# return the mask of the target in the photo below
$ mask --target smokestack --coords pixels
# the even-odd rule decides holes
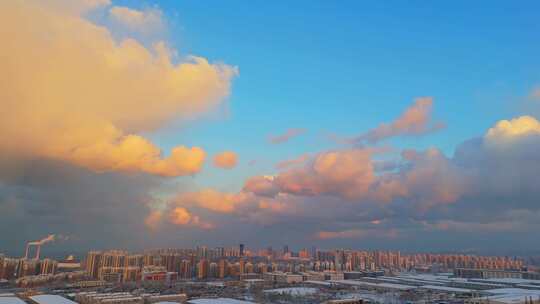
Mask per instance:
[[[37,250],[35,259],[38,260],[39,260],[40,254],[40,252],[41,244],[38,244],[37,246]]]
[[[29,252],[30,250],[30,246],[36,246],[37,248],[35,259],[39,260],[40,255],[41,245],[46,244],[46,243],[55,241],[57,238],[57,236],[53,234],[51,234],[46,237],[38,241],[32,241],[27,243],[25,253],[25,259],[28,259]],[[67,239],[68,238],[61,235],[58,236],[59,237],[63,239]]]

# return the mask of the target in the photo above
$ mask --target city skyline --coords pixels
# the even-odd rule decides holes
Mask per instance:
[[[211,246],[245,243],[246,249],[271,247],[376,249],[409,252],[468,252],[489,255],[539,255],[540,220],[540,82],[538,2],[511,3],[506,1],[434,3],[296,1],[205,3],[197,1],[133,0],[0,1],[0,39],[5,42],[0,50],[0,153],[0,252],[15,256],[37,249],[43,254],[83,253],[93,249],[121,248],[136,252],[148,248]]]

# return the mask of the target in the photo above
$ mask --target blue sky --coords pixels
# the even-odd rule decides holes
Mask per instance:
[[[486,2],[455,1],[451,3],[383,1],[360,2],[302,1],[289,2],[243,1],[216,2],[211,4],[201,1],[146,2],[146,6],[158,5],[168,17],[170,41],[181,54],[195,54],[239,67],[240,75],[235,80],[225,113],[185,127],[162,130],[152,137],[166,149],[180,142],[206,147],[210,153],[226,149],[237,149],[242,163],[235,175],[246,177],[254,173],[272,173],[272,165],[279,160],[335,147],[325,134],[355,135],[395,118],[419,96],[434,96],[434,116],[448,125],[445,130],[418,138],[397,139],[392,143],[401,147],[415,148],[438,147],[451,156],[457,144],[466,139],[480,135],[497,120],[522,114],[521,105],[533,86],[540,81],[539,58],[540,44],[530,43],[537,40],[540,26],[537,20],[538,3],[533,1],[516,3],[506,1]],[[265,140],[269,134],[283,133],[288,128],[306,128],[308,135],[281,146],[270,146]],[[201,176],[202,183],[225,188],[238,188],[244,182],[241,178],[224,186],[218,171],[216,178]],[[251,169],[245,164],[250,160],[258,160],[258,165]]]

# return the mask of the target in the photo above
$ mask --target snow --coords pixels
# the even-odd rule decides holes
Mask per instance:
[[[318,289],[317,288],[301,287],[292,287],[290,288],[283,288],[267,290],[263,291],[266,293],[270,293],[287,294],[299,296],[304,296],[317,293]]]
[[[419,288],[421,288],[431,290],[441,291],[457,293],[468,293],[472,291],[468,289],[458,288],[448,287],[442,286],[424,285]]]
[[[371,287],[388,289],[405,290],[409,290],[417,288],[414,286],[400,284],[384,283],[374,283],[361,281],[349,280],[334,280],[336,281],[331,281],[329,282],[347,285],[362,286],[367,286]]]
[[[254,302],[245,301],[227,298],[213,298],[211,299],[193,299],[188,301],[188,303],[193,304],[254,304]]]
[[[39,304],[77,304],[77,303],[66,298],[56,295],[37,295],[35,296],[31,296],[30,299]]]
[[[26,304],[24,301],[16,297],[0,297],[0,304]]]

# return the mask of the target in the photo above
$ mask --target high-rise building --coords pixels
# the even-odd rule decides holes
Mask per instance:
[[[228,264],[226,260],[225,259],[221,259],[219,262],[218,268],[218,277],[221,279],[225,278],[227,276],[227,272]]]
[[[240,259],[239,264],[239,272],[240,274],[244,274],[245,272],[245,261],[242,259]]]
[[[200,281],[201,280],[208,278],[209,267],[209,263],[208,260],[204,259],[201,259],[197,265],[197,277]]]
[[[99,268],[101,264],[102,253],[98,251],[90,251],[92,252],[88,252],[86,262],[86,271],[89,276],[97,279],[98,277]]]
[[[8,258],[3,256],[0,260],[0,279],[4,279],[9,280],[15,278],[19,259]]]
[[[244,244],[240,244],[239,247],[239,253],[241,257],[244,256],[245,252],[244,254]]]
[[[205,246],[197,246],[197,258],[201,259],[205,258],[204,259],[208,258],[208,248]]]
[[[57,268],[58,262],[54,260],[45,258],[41,263],[40,268],[40,274],[43,275],[51,274],[55,274]]]
[[[16,276],[19,278],[27,276],[31,276],[39,274],[40,268],[40,261],[36,259],[29,260],[27,259],[20,259],[19,258],[16,272]]]

